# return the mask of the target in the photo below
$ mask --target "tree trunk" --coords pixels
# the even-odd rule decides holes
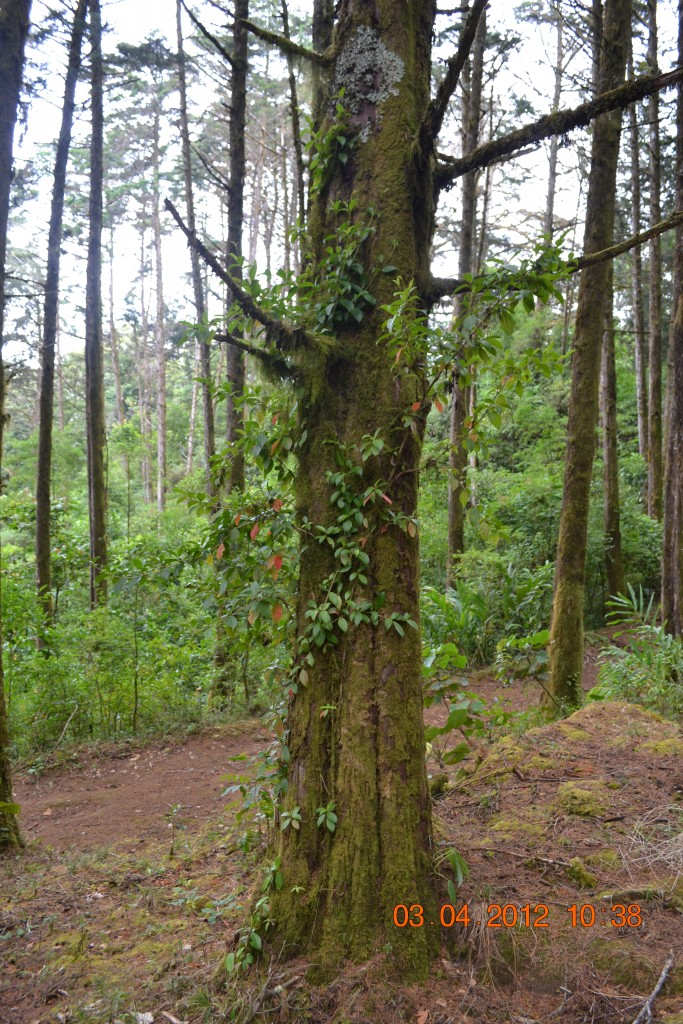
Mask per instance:
[[[182,32],[181,0],[177,0],[176,12],[178,69],[180,102],[180,125],[182,145],[184,181],[188,226],[195,232],[195,217],[188,113],[185,57]],[[215,428],[213,404],[211,393],[211,351],[208,343],[202,336],[198,343],[198,375],[201,379],[204,432],[205,474],[207,496],[212,497],[214,492],[211,468],[211,461],[215,454]],[[206,316],[205,293],[198,254],[190,248],[193,291],[197,322],[202,325]],[[191,418],[190,442],[188,449],[188,473],[191,469],[194,423],[194,414]],[[193,409],[196,408],[196,388],[193,388]]]
[[[249,16],[249,0],[235,0],[235,15],[232,53],[230,122],[229,126],[230,148],[230,186],[228,194],[228,226],[227,253],[228,269],[237,282],[242,280],[242,239],[244,216],[244,184],[246,169],[245,137],[248,60],[248,32],[243,23]],[[236,443],[242,435],[244,418],[241,403],[245,382],[245,354],[231,345],[227,350],[227,380],[230,386],[226,416],[226,441],[232,448],[227,490],[244,490],[245,478],[244,453]]]
[[[657,236],[649,242],[649,385],[648,408],[649,415],[648,444],[648,514],[660,520],[662,513],[662,491],[663,471],[662,448],[662,289],[661,238]],[[650,96],[648,104],[649,137],[650,197],[650,223],[654,226],[661,218],[661,172],[659,118],[659,95],[655,92]],[[647,59],[652,73],[656,73],[658,65],[656,0],[648,0],[649,29]]]
[[[431,808],[425,774],[419,632],[406,625],[402,634],[380,621],[394,611],[419,622],[419,555],[416,535],[387,521],[384,508],[410,518],[415,514],[423,419],[418,417],[415,433],[404,425],[405,413],[425,391],[421,370],[395,375],[395,361],[384,338],[382,303],[392,301],[394,286],[385,274],[372,278],[377,306],[366,312],[360,325],[336,325],[334,352],[303,378],[302,418],[297,479],[297,507],[300,520],[335,528],[339,503],[364,510],[359,523],[354,517],[350,542],[368,558],[367,576],[349,582],[329,546],[307,537],[302,547],[297,611],[298,690],[289,707],[289,782],[284,807],[290,812],[299,807],[301,827],[280,831],[284,885],[273,897],[278,949],[283,941],[288,952],[312,951],[319,975],[334,972],[341,957],[368,958],[388,939],[406,975],[425,977],[438,941],[436,928],[396,929],[392,923],[394,906],[405,901],[423,905],[427,922],[435,911],[431,858]],[[369,274],[379,253],[392,251],[403,280],[426,280],[433,225],[433,171],[417,159],[412,140],[428,105],[433,8],[421,0],[357,2],[342,0],[338,16],[337,80],[329,83],[328,100],[343,84],[351,103],[351,124],[359,139],[347,164],[334,161],[321,188],[310,197],[311,266],[322,268],[325,238],[338,227],[330,202],[360,199],[358,217],[370,205],[377,211],[377,230],[361,256]],[[327,606],[330,588],[339,593],[345,626],[332,626],[335,644],[312,642],[310,611]],[[338,819],[335,834],[317,826],[317,807],[334,802]],[[386,446],[379,455],[362,461],[359,450],[365,435],[377,433]],[[380,480],[391,506],[383,500],[363,503],[362,494]],[[354,612],[353,601],[378,609],[378,627]],[[367,60],[384,71],[373,81],[364,72]],[[327,112],[322,134],[329,128],[334,104],[319,104]],[[341,472],[343,479],[338,488],[328,477]],[[336,710],[321,716],[324,704]]]
[[[86,283],[85,369],[86,373],[86,414],[90,540],[90,608],[106,603],[107,588],[105,574],[107,562],[105,449],[105,423],[103,369],[101,274],[103,147],[103,111],[102,102],[103,74],[101,44],[101,17],[99,0],[89,0],[91,55],[91,101],[92,121],[90,155],[89,229]]]
[[[465,422],[468,416],[471,396],[469,386],[463,382],[460,375],[454,374],[450,419],[448,513],[448,546],[447,585],[450,586],[457,571],[456,560],[464,551],[465,507],[463,503],[467,488],[467,454],[465,446]],[[474,43],[469,74],[464,80],[462,150],[464,156],[473,151],[478,144],[481,109],[484,55],[486,36],[486,14],[480,16]],[[478,172],[474,171],[464,175],[462,186],[462,210],[459,252],[459,277],[474,270],[474,236],[476,224],[477,184]],[[457,294],[454,301],[454,318],[460,316],[460,301]]]
[[[609,277],[605,302],[605,308],[601,380],[601,398],[603,433],[605,560],[608,594],[613,597],[626,592],[621,542],[617,434],[617,385],[615,351],[615,333],[613,313],[613,267],[610,263],[608,267]]]
[[[637,406],[638,440],[639,454],[647,462],[648,432],[647,357],[647,348],[645,326],[641,246],[636,246],[632,253],[632,274],[631,279],[633,318],[635,341],[634,345]],[[637,235],[641,229],[640,145],[637,108],[633,103],[629,108],[629,122],[631,169],[631,204],[632,234]],[[629,58],[629,74],[632,74],[632,47],[630,47]]]
[[[155,97],[153,139],[153,201],[152,220],[155,256],[156,310],[154,335],[157,370],[157,506],[159,513],[163,512],[165,505],[167,468],[166,404],[165,309],[164,305],[160,207],[160,105],[158,97]]]
[[[52,438],[54,407],[55,348],[59,315],[59,276],[66,175],[74,112],[75,93],[81,60],[81,46],[85,26],[86,0],[79,0],[75,13],[69,51],[60,131],[57,145],[48,239],[45,294],[43,341],[41,351],[40,407],[36,494],[36,582],[38,599],[47,625],[52,624],[53,614],[51,584],[51,486]],[[39,636],[39,646],[43,647],[43,638]]]
[[[192,390],[191,405],[188,432],[188,441],[186,467],[186,472],[188,475],[192,472],[193,466],[194,440],[198,399],[199,377],[201,373],[199,350],[200,343],[197,339],[195,346],[194,361],[195,370]]]
[[[143,454],[141,462],[141,473],[145,502],[151,505],[153,498],[153,492],[150,453],[149,388],[149,322],[145,284],[146,275],[145,256],[145,227],[146,205],[143,200],[141,224],[140,255],[140,289],[141,337],[138,349],[138,400]]]
[[[23,72],[25,42],[28,30],[31,0],[4,0],[0,10],[0,469],[2,464],[5,416],[5,372],[3,358],[6,260],[10,189],[12,178],[13,141]],[[22,843],[16,817],[8,752],[9,740],[4,689],[4,677],[2,647],[2,608],[0,602],[0,850],[17,847]],[[0,489],[3,480],[0,473]]]
[[[114,302],[114,254],[115,250],[114,239],[114,225],[112,220],[109,231],[109,341],[114,379],[117,423],[122,426],[125,421],[125,414],[122,390],[119,355],[119,342],[115,325]]]
[[[599,264],[583,271],[580,277],[573,355],[563,498],[560,522],[550,643],[550,691],[556,707],[576,706],[580,703],[583,653],[583,611],[589,502],[598,410],[598,387],[608,269],[607,264]],[[599,117],[594,122],[585,227],[584,252],[588,254],[608,247],[612,243],[615,206],[616,174],[619,150],[621,113],[616,111]],[[630,0],[607,0],[605,5],[598,92],[603,92],[620,85],[625,75],[631,11]]]
[[[300,130],[298,93],[293,58],[289,54],[288,59],[288,74],[290,94],[290,113],[294,154],[295,184],[299,225],[303,228],[305,221],[306,206],[305,199],[303,149]],[[289,16],[287,0],[281,0],[281,16],[283,24],[283,33],[286,38],[290,38]]]
[[[671,326],[669,347],[666,449],[663,513],[662,593],[662,613],[668,633],[681,637],[683,633],[683,227],[679,226],[677,230],[674,256],[673,321]],[[675,171],[676,209],[683,209],[683,86],[679,84],[677,100],[676,166]],[[683,61],[683,0],[678,1],[678,45],[679,63]]]
[[[550,142],[548,182],[544,220],[544,235],[552,240],[554,223],[554,210],[557,176],[557,170],[559,147],[559,138],[555,135]],[[564,21],[562,12],[558,4],[553,4],[553,14],[556,24],[556,57],[554,75],[553,112],[559,110],[561,101],[564,57]]]

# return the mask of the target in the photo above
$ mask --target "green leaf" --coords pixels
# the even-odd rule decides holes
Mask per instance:
[[[251,931],[250,936],[250,945],[259,952],[262,948],[262,941],[260,935],[255,931]]]

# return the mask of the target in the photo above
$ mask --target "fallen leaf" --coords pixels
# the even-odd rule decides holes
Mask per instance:
[[[430,1015],[429,1010],[423,1010],[418,1012],[416,1019],[416,1024],[427,1024]]]

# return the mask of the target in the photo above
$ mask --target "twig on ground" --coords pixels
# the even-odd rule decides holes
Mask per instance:
[[[646,1000],[638,1015],[633,1022],[633,1024],[644,1024],[652,1020],[652,1008],[654,1003],[662,989],[674,964],[675,958],[673,950],[671,950],[655,987],[650,995]]]

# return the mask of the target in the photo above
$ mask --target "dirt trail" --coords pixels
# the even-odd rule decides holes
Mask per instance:
[[[169,811],[180,804],[176,819],[186,825],[202,822],[219,811],[229,801],[221,795],[227,784],[224,776],[241,772],[243,766],[230,760],[238,755],[257,753],[269,739],[257,721],[252,721],[205,731],[189,738],[158,741],[149,746],[120,748],[109,753],[83,754],[76,762],[48,771],[37,779],[24,772],[15,776],[15,797],[22,808],[21,827],[27,840],[38,839],[60,851],[110,845],[127,847],[169,834]]]

